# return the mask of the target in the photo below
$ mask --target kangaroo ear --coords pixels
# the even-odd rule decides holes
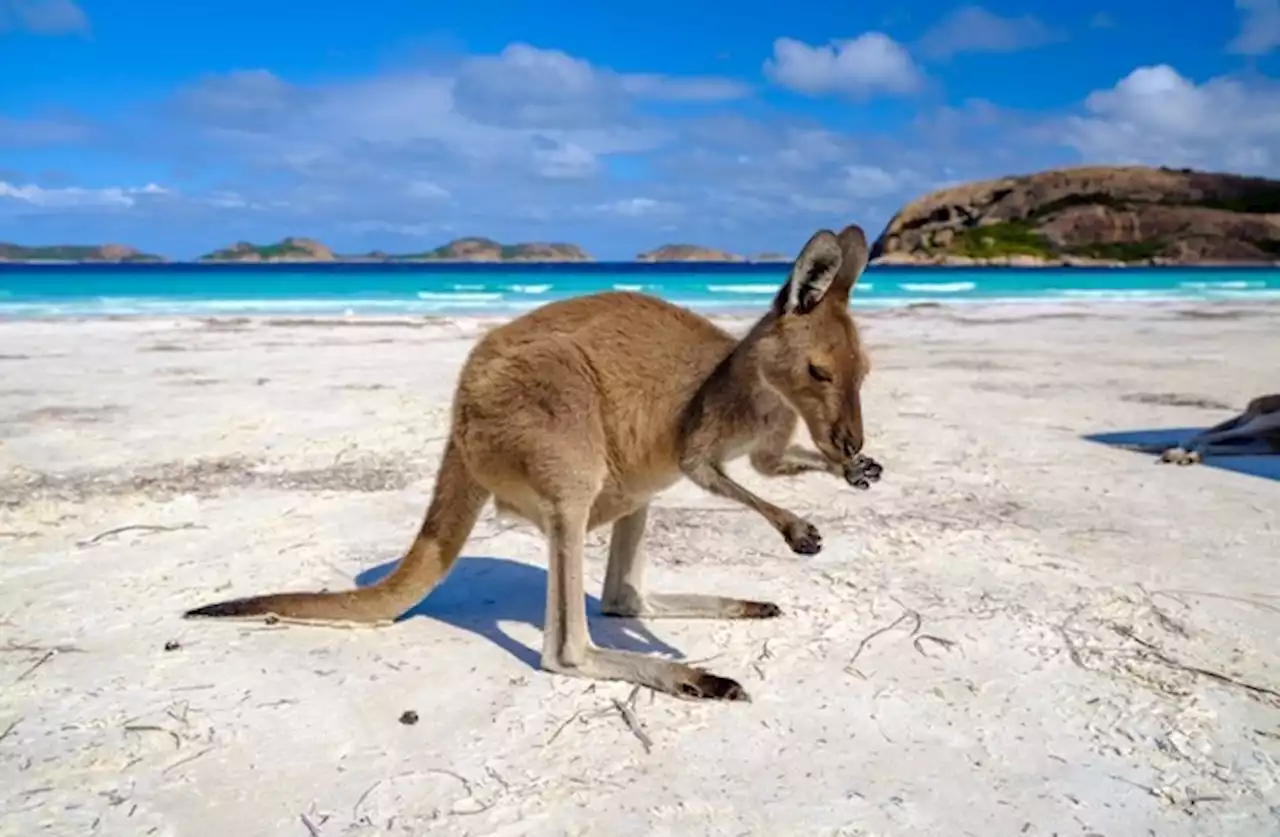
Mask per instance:
[[[774,301],[774,308],[781,314],[805,314],[813,310],[828,292],[840,271],[842,260],[842,250],[836,236],[832,231],[824,229],[815,233],[806,243],[794,263],[789,277]]]
[[[861,227],[855,224],[851,224],[843,229],[837,237],[842,256],[841,266],[829,292],[831,296],[841,295],[846,303],[852,289],[867,266],[869,259],[869,249],[865,233]]]

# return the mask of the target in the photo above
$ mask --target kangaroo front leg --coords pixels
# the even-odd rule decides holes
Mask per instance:
[[[686,476],[697,485],[713,494],[735,501],[755,511],[766,519],[783,537],[791,549],[798,554],[811,555],[819,553],[822,546],[821,534],[815,526],[802,518],[759,497],[727,476],[719,464],[705,459],[684,462],[683,470]]]
[[[826,473],[842,477],[853,486],[864,490],[880,479],[883,469],[879,463],[869,457],[859,455],[852,464],[835,464],[819,453],[790,443],[797,422],[793,419],[786,423],[781,423],[770,429],[748,456],[750,463],[755,470],[765,476],[791,476],[809,472]]]
[[[842,476],[843,468],[827,460],[819,454],[796,445],[790,445],[780,451],[764,448],[758,448],[752,451],[749,457],[750,463],[755,470],[765,476],[790,476],[808,472],[819,472]]]
[[[613,523],[602,598],[602,612],[609,616],[661,618],[767,618],[780,615],[780,609],[771,603],[708,595],[646,593],[644,580],[645,560],[642,543],[649,508],[647,505]]]
[[[737,681],[713,674],[703,669],[648,655],[596,647],[590,640],[585,607],[584,574],[584,547],[588,510],[556,511],[551,516],[548,535],[549,568],[546,617],[541,665],[543,669],[561,674],[601,680],[619,680],[629,682],[681,697],[732,700],[749,700],[747,693]]]

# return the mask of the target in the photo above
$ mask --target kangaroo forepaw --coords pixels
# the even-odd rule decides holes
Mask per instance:
[[[789,546],[795,553],[805,555],[813,555],[819,553],[822,547],[822,537],[816,526],[800,518],[794,518],[782,530],[783,536]]]
[[[844,477],[847,482],[854,487],[863,490],[869,489],[872,483],[879,481],[883,473],[883,466],[871,457],[860,456],[852,463],[846,466],[844,470]]]

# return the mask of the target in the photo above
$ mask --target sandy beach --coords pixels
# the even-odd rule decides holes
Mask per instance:
[[[454,379],[484,320],[134,319],[0,323],[0,833],[7,835],[609,835],[1032,835],[1265,835],[1280,829],[1280,482],[1209,467],[1179,467],[1083,438],[1098,432],[1212,425],[1279,386],[1280,303],[920,307],[857,312],[875,367],[864,391],[869,453],[885,464],[884,480],[865,493],[822,475],[768,480],[735,463],[743,483],[818,524],[826,545],[817,557],[796,556],[759,516],[683,483],[660,498],[646,541],[653,590],[734,594],[779,602],[784,617],[759,622],[591,619],[598,644],[678,655],[743,682],[752,703],[697,703],[538,671],[546,560],[539,535],[486,513],[452,574],[405,622],[362,630],[181,620],[184,608],[235,595],[347,585],[398,558],[421,521],[442,447]],[[596,613],[608,530],[594,533],[588,560],[590,611]]]

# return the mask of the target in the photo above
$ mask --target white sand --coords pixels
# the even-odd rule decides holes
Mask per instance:
[[[482,324],[129,321],[0,324],[0,833],[8,835],[477,835],[1259,835],[1280,833],[1280,701],[1158,661],[1147,642],[1170,659],[1280,691],[1280,483],[1209,467],[1178,468],[1080,438],[1088,432],[1213,424],[1255,395],[1279,389],[1280,305],[1247,307],[943,308],[859,314],[877,366],[865,393],[871,452],[886,465],[885,480],[865,494],[826,477],[766,480],[735,466],[748,484],[820,525],[826,548],[813,559],[793,555],[762,519],[683,483],[663,497],[647,538],[654,589],[736,593],[779,601],[785,617],[765,622],[653,621],[644,625],[592,618],[601,643],[679,652],[745,684],[752,704],[697,704],[643,692],[634,709],[654,746],[648,754],[612,705],[632,688],[554,676],[535,669],[545,581],[543,544],[533,532],[484,517],[456,570],[420,616],[386,629],[345,630],[180,620],[183,608],[231,595],[350,584],[360,571],[398,558],[427,504],[456,371]],[[1230,409],[1150,404],[1141,394],[1176,394],[1220,401]],[[589,559],[590,593],[598,596],[606,532],[595,534]],[[88,540],[121,525],[180,527],[170,531],[133,530]]]

